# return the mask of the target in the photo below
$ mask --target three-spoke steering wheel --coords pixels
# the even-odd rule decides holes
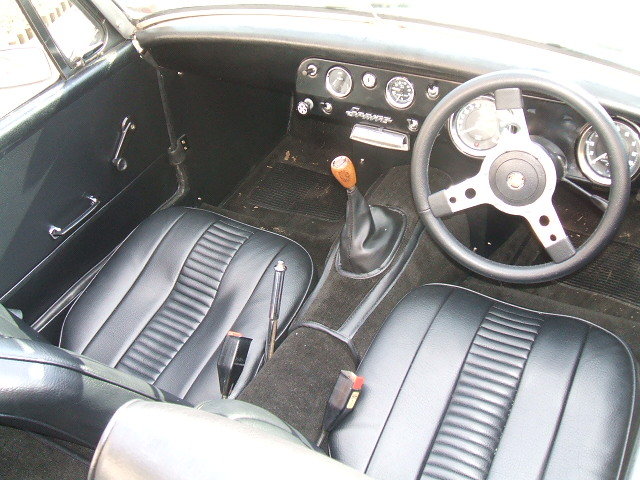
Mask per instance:
[[[624,217],[629,198],[630,180],[624,145],[611,118],[594,97],[579,87],[562,82],[544,74],[526,71],[503,71],[479,76],[457,87],[437,104],[426,119],[417,137],[414,147],[411,170],[413,195],[419,213],[432,238],[455,260],[472,271],[497,280],[515,283],[537,283],[553,280],[571,273],[591,262],[613,238]],[[576,251],[563,227],[551,200],[557,184],[564,172],[552,159],[545,149],[530,138],[524,114],[521,89],[552,96],[566,102],[595,127],[607,150],[611,169],[611,185],[609,195],[609,205],[592,235]],[[501,124],[500,140],[497,145],[487,153],[476,176],[434,193],[430,191],[428,178],[430,159],[434,143],[443,125],[462,105],[487,92],[494,92],[497,114],[509,119]],[[492,261],[473,252],[456,239],[447,229],[441,218],[483,204],[489,204],[505,213],[524,217],[553,262],[529,266],[513,266]]]

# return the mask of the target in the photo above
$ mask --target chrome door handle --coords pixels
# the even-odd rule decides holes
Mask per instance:
[[[49,234],[53,239],[57,239],[68,234],[76,228],[81,224],[91,215],[97,210],[101,202],[97,197],[90,195],[83,197],[90,201],[90,207],[86,210],[64,228],[54,226],[50,226],[49,230]]]
[[[125,170],[128,166],[128,162],[121,154],[123,147],[125,141],[129,132],[133,132],[136,128],[136,126],[130,118],[131,117],[125,117],[122,122],[121,126],[121,130],[116,144],[116,148],[111,160],[112,165],[120,172]]]

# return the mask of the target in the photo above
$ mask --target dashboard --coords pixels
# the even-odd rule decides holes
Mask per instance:
[[[359,124],[392,132],[383,141],[409,151],[417,129],[435,104],[455,86],[479,75],[505,69],[525,69],[546,72],[579,85],[596,97],[612,116],[619,117],[623,138],[627,139],[630,157],[637,146],[637,127],[640,123],[640,74],[608,63],[576,54],[553,45],[544,45],[426,22],[408,22],[392,18],[376,18],[353,12],[327,12],[294,7],[248,8],[200,9],[155,16],[139,24],[136,38],[141,47],[151,50],[157,63],[170,68],[219,78],[230,84],[241,84],[294,95],[296,114],[352,126]],[[527,124],[531,133],[549,140],[560,148],[567,161],[567,177],[606,190],[607,163],[584,119],[563,104],[552,99],[530,95],[525,98]],[[473,105],[467,119],[463,113],[458,119],[463,123],[475,122]],[[310,61],[318,62],[316,74],[303,73]],[[327,89],[327,72],[334,67],[343,67],[332,72],[329,82],[334,91]],[[371,139],[371,131],[361,129],[358,136]],[[445,129],[441,141],[455,142]],[[631,168],[635,168],[636,155],[630,158]],[[472,156],[460,152],[461,157],[474,161]]]
[[[298,115],[319,117],[327,120],[351,125],[351,140],[393,150],[410,151],[412,141],[429,113],[438,100],[455,88],[459,83],[441,78],[425,76],[318,58],[308,58],[299,65],[296,80],[296,111]],[[564,103],[524,92],[525,115],[531,136],[552,153],[562,156],[566,165],[567,177],[605,189],[611,184],[608,157],[597,132],[575,112]],[[510,125],[509,112],[495,110],[495,101],[490,91],[461,107],[449,120],[445,126],[447,139],[461,154],[471,159],[482,159],[499,142],[501,131]],[[637,122],[610,112],[626,146],[631,177],[636,180],[640,171],[640,128]]]

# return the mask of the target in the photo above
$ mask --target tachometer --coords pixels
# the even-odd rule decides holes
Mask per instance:
[[[330,94],[338,98],[346,97],[351,92],[353,85],[353,81],[351,76],[347,70],[342,67],[337,66],[332,68],[327,72],[325,85]]]
[[[594,183],[607,186],[611,184],[611,175],[608,155],[605,149],[604,144],[595,130],[592,125],[587,125],[583,130],[579,138],[577,146],[577,157],[580,168],[585,176]],[[640,130],[638,126],[631,122],[620,118],[615,118],[614,122],[625,144],[631,177],[634,177],[640,169]]]
[[[386,86],[385,97],[390,106],[400,109],[404,109],[409,107],[413,103],[415,95],[415,90],[413,85],[406,77],[396,76],[389,81]]]
[[[478,97],[466,104],[456,113],[450,117],[448,124],[450,136],[455,146],[463,153],[472,157],[479,158],[486,156],[487,151],[496,146],[500,137],[500,124],[494,98],[488,95]]]

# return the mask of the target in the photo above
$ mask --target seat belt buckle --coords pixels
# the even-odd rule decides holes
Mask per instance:
[[[224,400],[228,397],[241,375],[244,369],[249,349],[252,339],[244,336],[239,332],[229,331],[223,341],[217,363],[217,368],[221,393]]]
[[[326,406],[323,421],[322,432],[316,445],[321,446],[325,439],[327,434],[336,428],[341,421],[353,410],[361,394],[364,383],[364,377],[358,376],[352,371],[341,370],[331,395]]]

